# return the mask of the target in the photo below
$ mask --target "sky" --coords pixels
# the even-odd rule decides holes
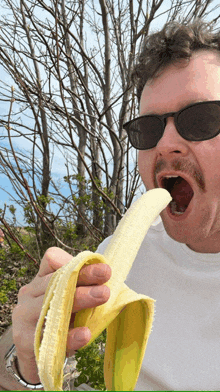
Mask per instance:
[[[9,192],[15,200],[17,197],[16,193],[13,188],[10,181],[7,176],[0,172],[0,209],[4,209],[6,203],[7,206],[14,205],[17,210],[16,212],[16,216],[18,220],[18,225],[24,225],[23,216],[23,211],[20,206],[15,204],[13,198],[12,200],[8,194]],[[63,156],[58,149],[54,154],[52,162],[52,175],[54,180],[58,182],[66,175],[65,162]],[[17,141],[13,140],[13,145],[15,150],[26,151],[31,153],[32,147],[32,143],[27,141],[22,138],[16,138]],[[7,81],[9,85],[13,86],[14,84],[0,64],[0,70],[1,80]],[[1,102],[0,98],[0,107],[1,115],[8,116],[9,107],[9,103]],[[0,139],[1,147],[5,146],[8,147],[8,143],[1,139],[1,135],[6,131],[0,126]],[[65,196],[69,196],[68,188],[67,184],[63,180],[62,192]],[[23,121],[27,125],[31,127],[32,121],[29,122],[27,118],[24,118]],[[7,213],[6,215],[9,220],[13,217],[7,208]],[[41,159],[40,153],[35,155],[40,159]],[[16,108],[14,107],[14,108],[16,112]],[[0,92],[1,95],[1,89]]]
[[[13,195],[16,199],[16,195],[13,190],[10,182],[6,176],[0,173],[0,187],[6,191],[0,190],[0,209],[3,209],[6,202],[7,205],[14,204],[9,198],[7,191]],[[60,152],[56,151],[55,156],[54,154],[52,173],[54,178],[58,180],[62,178],[66,174],[65,163],[63,158]],[[166,15],[164,14],[159,18],[155,19],[153,28],[157,29],[161,28],[166,20]],[[0,65],[0,70],[1,80],[7,82],[12,85],[14,84],[1,66]],[[16,142],[16,148],[24,148],[28,151],[30,147],[26,141],[25,143],[20,138]],[[1,102],[1,96],[0,98],[0,106],[1,114],[8,114],[9,105],[5,103]],[[23,225],[23,212],[17,205],[17,215],[19,223]],[[165,12],[168,7],[169,7],[170,1],[165,0],[163,7],[160,12]],[[67,187],[63,182],[63,191],[67,196],[68,192]],[[212,7],[220,2],[216,0],[212,3]],[[216,11],[208,18],[216,17]],[[0,4],[0,16],[2,11],[1,6],[1,1]],[[0,127],[0,137],[2,131]],[[1,94],[1,85],[0,87],[0,96]],[[10,214],[6,217],[10,218]],[[0,144],[2,141],[0,138]]]

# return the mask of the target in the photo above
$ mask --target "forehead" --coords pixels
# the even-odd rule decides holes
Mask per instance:
[[[199,51],[194,53],[188,63],[182,63],[169,66],[156,78],[147,82],[143,90],[140,102],[140,115],[150,113],[163,113],[171,111],[176,111],[191,103],[206,100],[216,100],[220,99],[220,54],[213,51]]]

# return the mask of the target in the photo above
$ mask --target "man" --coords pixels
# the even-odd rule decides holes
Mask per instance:
[[[220,39],[203,24],[198,23],[187,26],[169,25],[160,32],[147,39],[134,74],[140,103],[140,116],[149,116],[131,122],[125,126],[132,144],[139,149],[139,170],[146,188],[165,187],[171,192],[174,201],[161,213],[162,221],[155,223],[148,232],[126,282],[128,286],[138,292],[156,299],[156,311],[154,323],[139,378],[136,386],[136,390],[219,390],[220,382],[220,315],[218,311],[220,300],[220,144],[220,109],[219,102],[211,102],[220,100],[220,62],[219,45]],[[6,373],[3,357],[14,341],[16,346],[18,362],[17,367],[23,379],[32,384],[39,383],[33,348],[35,327],[42,307],[43,297],[50,278],[54,272],[73,257],[60,249],[52,248],[45,253],[38,274],[31,283],[21,288],[18,295],[18,302],[12,314],[12,328],[5,333],[0,343],[0,385],[6,390],[27,390]],[[84,308],[97,306],[107,301],[110,295],[109,290],[104,284],[110,278],[111,272],[109,266],[100,264],[82,268],[78,282],[67,345],[67,354],[71,355],[89,341],[91,335],[87,328],[73,329],[74,313]],[[98,252],[103,252],[108,239],[99,247]]]

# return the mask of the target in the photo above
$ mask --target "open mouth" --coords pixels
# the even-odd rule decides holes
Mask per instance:
[[[186,211],[194,194],[193,190],[189,183],[183,178],[180,176],[176,176],[172,175],[172,176],[167,175],[169,176],[164,176],[161,180],[161,186],[166,189],[168,190],[172,197],[172,201],[169,203],[169,207],[171,214],[176,216],[181,215],[183,215]]]

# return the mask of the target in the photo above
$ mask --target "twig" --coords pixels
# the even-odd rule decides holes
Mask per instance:
[[[7,230],[9,235],[16,243],[20,248],[21,250],[25,252],[25,256],[26,254],[33,262],[34,260],[35,265],[39,266],[39,264],[36,260],[36,259],[32,257],[29,253],[23,246],[17,238],[12,231],[10,227],[5,220],[5,219],[0,217],[0,220]]]

